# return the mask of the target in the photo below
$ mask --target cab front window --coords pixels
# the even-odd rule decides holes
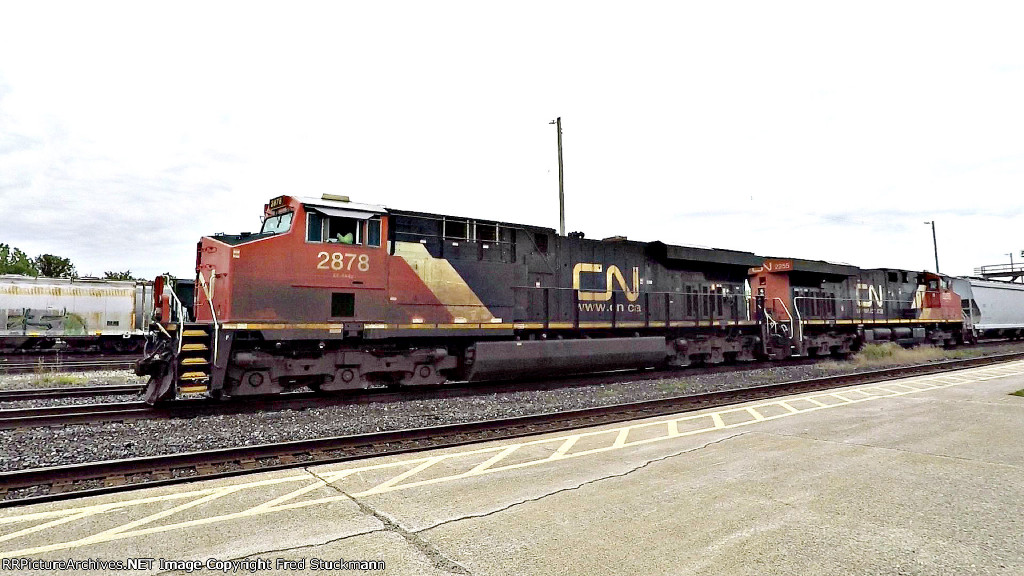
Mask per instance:
[[[288,232],[291,226],[294,214],[295,213],[289,211],[266,218],[263,223],[261,234],[272,233],[279,234]]]

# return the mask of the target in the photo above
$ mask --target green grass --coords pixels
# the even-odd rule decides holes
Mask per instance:
[[[1011,395],[1022,397],[1024,397],[1024,389],[1011,393]]]
[[[676,379],[666,379],[658,381],[657,386],[659,390],[664,393],[681,393],[686,391],[686,383]]]
[[[33,378],[30,383],[31,386],[42,387],[63,387],[77,385],[84,382],[86,378],[79,376],[74,376],[62,374],[40,374]]]
[[[878,344],[867,344],[846,362],[830,361],[821,362],[818,366],[825,372],[848,371],[851,365],[859,370],[866,370],[928,363],[946,360],[962,359],[986,355],[985,348],[967,348],[945,349],[938,347],[923,346],[914,348],[906,349],[897,344],[889,342]]]

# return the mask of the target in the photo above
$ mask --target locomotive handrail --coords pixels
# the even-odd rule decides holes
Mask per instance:
[[[777,301],[781,304],[783,309],[786,313],[789,320],[789,333],[794,336],[794,323],[793,325],[794,317],[790,312],[788,308],[781,298],[775,297],[772,301]]]
[[[682,292],[658,291],[641,291],[635,302],[643,301],[642,320],[647,326],[678,320],[717,321],[730,321],[751,320],[750,302],[754,299],[749,295],[742,293],[730,293],[690,291]],[[572,308],[569,320],[578,321],[579,306],[580,301],[576,299],[576,294],[607,294],[608,290],[549,286],[511,285],[513,291],[533,292],[543,298],[544,322],[551,322],[551,294],[563,294],[569,292],[573,293]],[[604,310],[594,310],[594,312],[606,312],[612,315],[613,326],[623,320],[617,316],[618,305],[622,305],[621,294],[618,290],[613,290],[607,301],[609,308]],[[656,300],[650,296],[664,297],[665,302],[661,310],[657,310],[658,314],[652,314],[652,305]],[[514,322],[529,321],[531,319],[515,317]],[[687,297],[694,297],[688,304]],[[565,310],[560,308],[563,318]]]
[[[799,333],[793,331],[793,335],[796,340],[799,350],[803,350],[803,328],[802,317],[797,300],[804,297],[794,297],[793,302],[794,310],[796,314],[796,324],[795,328]]]
[[[173,289],[167,291],[172,318],[178,322],[179,326],[177,333],[177,353],[180,354],[183,343],[183,326],[188,320],[187,311]],[[169,286],[169,277],[165,277],[168,284]]]
[[[826,313],[820,314],[809,313],[809,317],[818,317],[825,318],[830,316],[834,320],[840,319],[865,321],[865,311],[869,309],[872,317],[866,320],[872,321],[877,320],[877,314],[881,311],[887,318],[891,312],[903,310],[915,310],[914,304],[917,303],[917,298],[906,300],[892,299],[872,300],[870,305],[864,305],[865,301],[854,298],[845,298],[810,296],[797,296],[793,298],[794,308],[801,317],[799,301],[816,301],[834,304],[831,314]],[[849,312],[837,304],[850,304]],[[888,306],[893,304],[897,306]]]
[[[211,316],[213,321],[213,347],[211,353],[211,367],[216,367],[217,363],[219,338],[219,324],[214,306],[212,300],[211,289],[208,285],[201,271],[199,271],[198,278],[204,294],[210,307]],[[215,275],[215,268],[211,268],[211,286],[214,281]]]

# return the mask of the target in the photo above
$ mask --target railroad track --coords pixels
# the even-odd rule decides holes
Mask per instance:
[[[1024,352],[866,372],[610,406],[468,423],[392,431],[169,455],[21,470],[0,473],[0,507],[51,501],[145,487],[159,486],[201,479],[213,479],[259,471],[279,470],[301,465],[326,464],[374,456],[393,455],[427,449],[447,448],[466,444],[595,426],[834,388],[990,365],[1024,358]]]
[[[0,410],[0,429],[8,429],[38,426],[65,425],[108,421],[119,421],[143,418],[170,417],[171,414],[142,402],[125,402],[117,403],[50,406],[46,407]]]
[[[322,394],[309,391],[300,391],[265,397],[235,398],[226,401],[209,398],[184,398],[152,406],[139,402],[61,405],[38,407],[0,409],[0,430],[48,426],[57,426],[151,419],[181,419],[212,415],[228,415],[289,410],[304,410],[362,403],[382,403],[424,400],[596,386],[601,384],[666,378],[678,375],[688,377],[703,375],[755,371],[774,364],[761,361],[745,364],[688,368],[681,371],[652,370],[635,370],[583,375],[559,376],[536,380],[485,382],[426,386],[399,389],[375,388]],[[62,391],[68,391],[67,396],[86,396],[107,395],[115,392],[133,394],[139,391],[139,386],[94,386],[50,389],[41,396],[33,398],[30,390],[0,392],[0,401],[17,401],[44,398],[60,398]],[[803,358],[789,361],[788,366],[816,363],[819,359]]]
[[[42,357],[30,360],[19,358],[12,360],[5,358],[0,363],[0,374],[79,372],[102,370],[125,370],[133,368],[135,363],[141,356],[123,356],[82,359],[77,359]]]
[[[377,388],[321,394],[310,391],[301,391],[266,397],[234,398],[226,402],[208,398],[179,399],[152,407],[141,402],[64,405],[0,409],[0,430],[41,426],[54,426],[163,418],[186,418],[214,414],[238,414],[268,411],[301,410],[358,403],[407,401],[529,391],[585,387],[608,383],[664,378],[674,374],[666,371],[645,370],[641,371],[624,371],[600,374],[552,377],[543,380],[494,382],[416,387],[412,389]],[[142,387],[134,385],[118,385],[0,391],[0,401],[11,402],[72,397],[137,394]],[[740,365],[685,369],[681,374],[689,376],[751,371],[765,368],[765,362]],[[805,359],[803,363],[813,362]]]
[[[0,401],[21,401],[75,397],[86,397],[120,395],[135,395],[141,392],[143,386],[127,384],[123,385],[106,385],[48,388],[0,390]]]

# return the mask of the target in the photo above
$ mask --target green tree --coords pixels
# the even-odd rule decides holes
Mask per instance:
[[[0,274],[21,274],[25,275],[38,276],[39,272],[35,265],[34,261],[28,257],[25,253],[16,247],[12,247],[6,244],[0,244]]]
[[[46,277],[77,277],[77,273],[70,259],[49,254],[44,254],[37,257],[34,262],[39,274]]]
[[[130,269],[122,272],[108,271],[104,272],[104,279],[113,280],[140,280],[132,275]]]

